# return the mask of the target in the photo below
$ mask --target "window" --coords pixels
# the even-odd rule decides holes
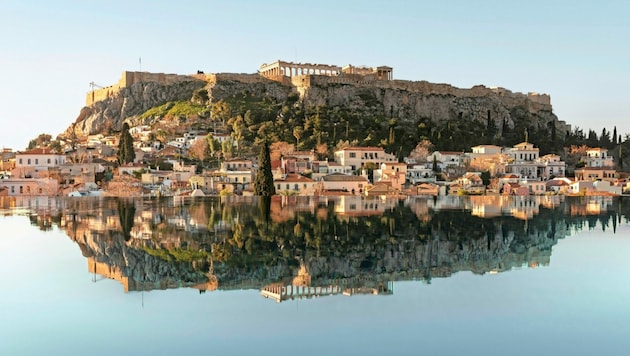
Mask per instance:
[[[286,190],[289,190],[290,188],[290,184],[287,183],[286,186]]]
[[[19,159],[19,160],[20,165],[21,164],[23,163],[22,158]]]
[[[51,159],[49,157],[47,160],[48,165],[49,164],[51,163]]]
[[[31,158],[27,159],[27,164],[30,165],[31,163],[31,159],[29,159]]]
[[[35,160],[35,164],[39,164],[37,157]]]
[[[352,152],[350,152],[349,155],[350,158],[356,158],[356,153]]]
[[[297,191],[299,190],[299,185],[298,184],[294,184],[294,190]]]
[[[281,184],[278,184],[277,187],[278,190],[282,189],[281,188]]]

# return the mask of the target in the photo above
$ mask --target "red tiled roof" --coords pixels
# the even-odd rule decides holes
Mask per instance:
[[[18,152],[17,154],[34,155],[43,155],[58,154],[54,152],[49,148],[35,148],[30,150],[22,152]]]
[[[289,174],[283,179],[278,179],[273,181],[276,182],[281,182],[292,183],[296,182],[305,183],[310,183],[314,182],[313,180],[307,177],[297,174]]]
[[[339,173],[334,173],[323,177],[321,178],[325,181],[361,181],[366,182],[367,180],[364,176],[347,175]]]
[[[353,151],[384,151],[384,149],[380,147],[348,147],[337,151],[344,151],[342,150]]]

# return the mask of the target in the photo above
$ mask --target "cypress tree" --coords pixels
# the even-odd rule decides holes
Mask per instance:
[[[135,154],[133,144],[133,139],[129,131],[129,125],[125,122],[123,125],[119,142],[117,157],[118,163],[121,165],[128,163],[133,162],[135,158]]]
[[[269,144],[267,140],[262,142],[262,148],[259,153],[258,158],[258,164],[259,166],[256,175],[254,183],[254,195],[269,197],[275,194],[275,187],[273,182],[273,178],[271,169],[271,165]]]

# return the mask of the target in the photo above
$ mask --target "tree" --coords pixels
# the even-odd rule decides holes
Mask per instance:
[[[611,148],[611,140],[610,133],[605,129],[607,128],[603,128],[601,136],[599,141],[600,147]]]
[[[209,151],[209,146],[206,140],[201,139],[197,139],[192,145],[189,150],[189,154],[194,158],[198,159],[201,163],[202,162],[207,158]]]
[[[427,162],[427,159],[429,155],[429,152],[433,147],[432,143],[428,140],[424,139],[418,143],[414,149],[410,152],[409,157],[413,159],[419,163]]]
[[[432,171],[435,173],[439,173],[440,171],[440,169],[437,162],[436,156],[434,153],[433,158]]]
[[[217,122],[215,121],[220,121],[224,124],[229,119],[230,115],[230,109],[226,102],[222,100],[213,104],[211,108],[211,120]]]
[[[219,141],[215,138],[210,135],[207,135],[206,138],[208,147],[211,155],[212,155],[218,160],[220,159],[221,151],[221,145]]]
[[[209,99],[208,91],[204,88],[202,88],[197,90],[193,93],[192,100],[192,101],[201,104],[205,104]]]
[[[283,156],[289,155],[295,152],[295,146],[286,142],[282,141],[271,143],[270,148],[270,159],[273,161],[279,160]]]
[[[133,162],[135,158],[135,155],[133,143],[133,139],[129,131],[129,125],[125,122],[123,125],[119,142],[117,157],[118,161],[120,165],[128,163]]]
[[[490,140],[490,143],[494,143],[494,140],[497,133],[498,129],[495,122],[491,117],[491,112],[489,109],[487,112],[487,121],[486,126],[487,134]]]
[[[480,177],[482,179],[484,186],[488,186],[490,184],[491,176],[489,171],[482,171]]]
[[[303,128],[300,126],[295,126],[293,130],[293,135],[296,139],[296,146],[299,147],[300,145],[300,140],[304,132]]]
[[[321,143],[316,146],[316,153],[317,153],[319,158],[321,159],[326,157],[328,154],[328,147],[326,143]]]
[[[50,144],[52,139],[52,135],[43,133],[38,135],[38,137],[30,141],[29,142],[27,149],[32,149],[38,147],[48,147]]]
[[[237,152],[237,154],[240,154],[241,148],[241,142],[243,141],[244,135],[245,125],[243,117],[239,115],[233,120],[232,125],[232,131],[231,135],[234,140],[236,144]]]
[[[223,155],[226,159],[231,159],[233,154],[234,148],[234,144],[232,140],[230,139],[225,139],[221,144],[221,148]]]
[[[269,144],[266,140],[261,143],[262,146],[258,156],[258,168],[254,182],[254,195],[269,197],[275,194],[275,189],[271,167]]]

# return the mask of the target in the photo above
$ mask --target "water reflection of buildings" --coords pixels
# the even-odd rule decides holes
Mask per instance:
[[[171,199],[132,200],[80,198],[38,198],[19,201],[12,197],[0,199],[0,211],[26,215],[42,229],[59,226],[76,242],[87,260],[89,273],[119,281],[127,291],[188,287],[204,290],[227,289],[258,289],[263,296],[279,301],[330,295],[392,294],[394,281],[411,280],[430,282],[432,278],[444,278],[461,271],[469,271],[476,274],[496,273],[516,269],[549,265],[552,246],[586,221],[605,224],[610,218],[623,216],[622,198],[606,197],[569,197],[551,196],[529,197],[409,197],[405,201],[358,196],[336,197],[275,197],[270,201],[268,222],[261,218],[264,210],[257,200],[243,197],[192,199],[175,201]],[[295,255],[300,255],[305,267],[294,274]],[[371,217],[386,214],[386,220]]]
[[[338,216],[351,217],[378,215],[382,215],[385,211],[393,209],[398,203],[398,199],[392,198],[387,198],[383,196],[371,196],[354,195],[350,196],[342,196],[330,197],[330,199],[334,204],[334,211]]]
[[[297,275],[291,281],[272,283],[261,288],[261,295],[265,298],[272,299],[279,303],[283,301],[301,299],[308,299],[342,294],[346,296],[359,295],[389,295],[393,294],[393,281],[378,282],[371,278],[363,278],[359,276],[351,278],[336,279],[327,284],[314,286],[311,283],[311,276],[308,272],[307,268],[302,264]]]
[[[564,196],[555,195],[545,196],[513,196],[494,195],[490,196],[472,196],[466,197],[448,196],[443,199],[435,199],[428,197],[410,197],[406,199],[406,205],[412,209],[422,221],[422,216],[429,216],[432,212],[445,211],[470,211],[471,215],[485,219],[503,216],[510,216],[522,220],[528,220],[539,214],[540,207],[544,207],[550,209],[554,209],[560,205],[564,200]]]
[[[585,216],[598,215],[603,214],[607,212],[611,209],[613,202],[613,196],[588,196],[590,197],[585,197],[581,204],[575,204],[569,206],[569,214],[572,216]]]

